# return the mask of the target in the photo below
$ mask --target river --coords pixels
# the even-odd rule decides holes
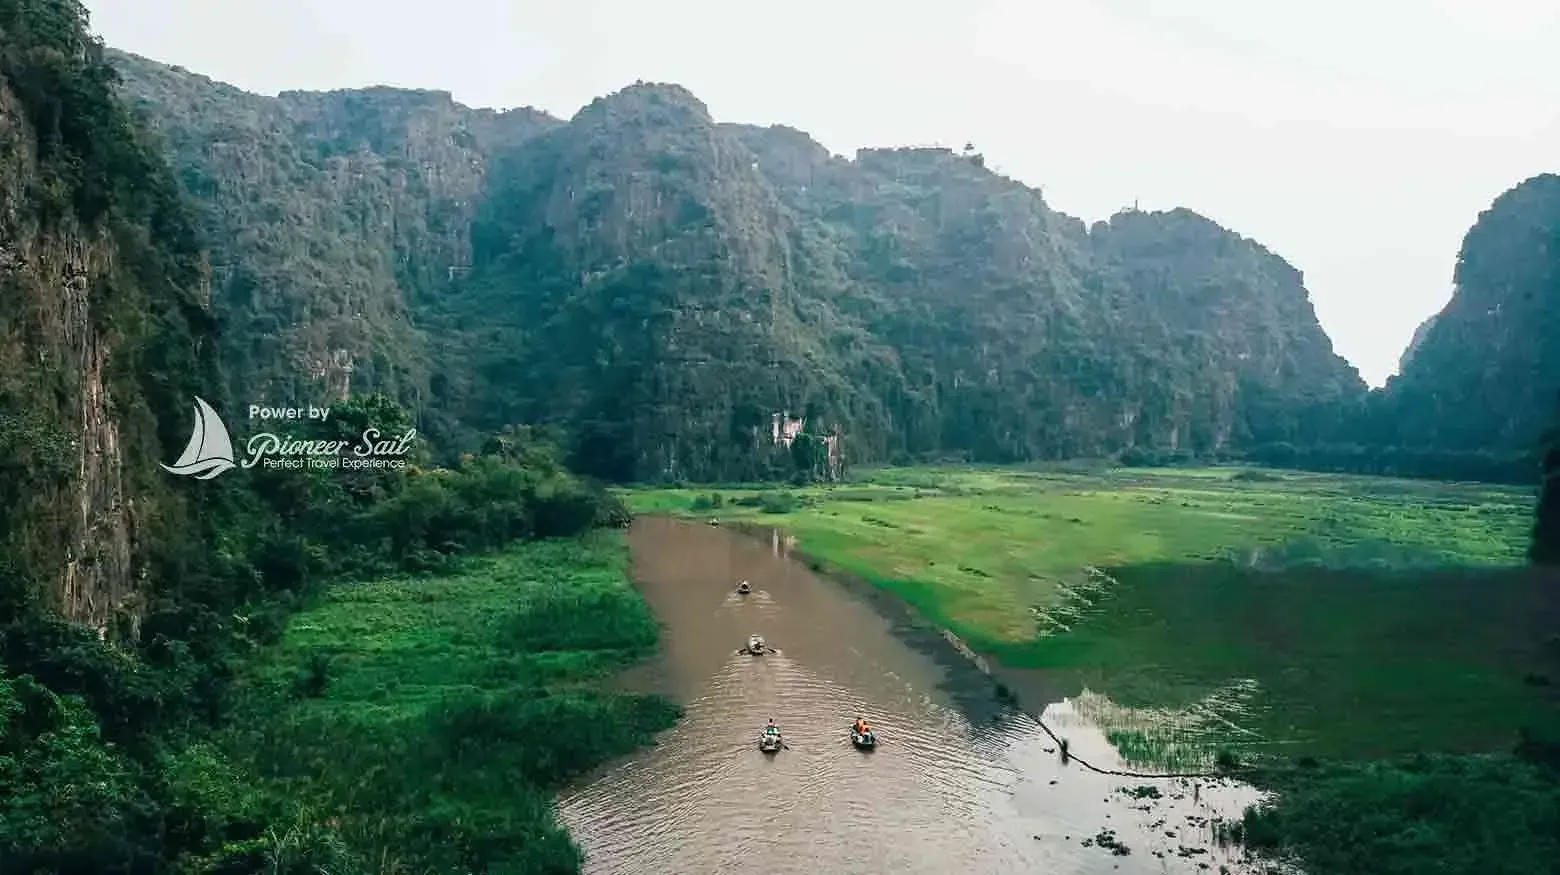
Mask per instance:
[[[603,769],[560,799],[559,814],[587,854],[586,874],[759,872],[767,875],[901,873],[1081,873],[1247,872],[1236,852],[1220,849],[1211,840],[1207,819],[1233,816],[1258,796],[1249,786],[1167,779],[1108,777],[1060,762],[1055,743],[1030,716],[992,704],[989,685],[971,681],[972,670],[932,646],[911,647],[901,626],[863,596],[791,559],[779,532],[760,539],[719,527],[644,517],[630,531],[634,579],[664,627],[662,655],[623,678],[628,687],[665,693],[686,705],[686,717],[655,746]],[[1104,768],[1123,768],[1099,731],[1058,702],[1043,715],[1075,753]],[[882,742],[874,752],[859,752],[849,743],[847,728],[858,714],[872,722]],[[770,716],[783,728],[790,749],[771,756],[757,751],[757,733]],[[755,658],[736,652],[755,631],[780,652]],[[1110,829],[1129,855],[1085,842]],[[1120,787],[1158,786],[1160,799],[1130,799]],[[736,582],[747,579],[752,594],[736,595]]]

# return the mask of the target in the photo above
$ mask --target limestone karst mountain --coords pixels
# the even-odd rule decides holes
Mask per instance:
[[[978,155],[941,149],[872,149],[842,160],[795,130],[717,124],[694,96],[675,86],[639,84],[594,101],[566,123],[527,109],[498,113],[456,105],[447,94],[386,89],[261,97],[143,59],[116,54],[127,97],[149,118],[201,208],[216,270],[213,305],[228,329],[227,362],[233,383],[247,391],[323,397],[351,386],[385,388],[417,408],[436,435],[521,421],[564,424],[595,472],[614,478],[727,478],[760,475],[773,463],[772,416],[790,412],[814,438],[839,433],[854,462],[940,454],[998,462],[1114,453],[1132,447],[1210,452],[1263,441],[1312,439],[1366,388],[1319,328],[1298,272],[1262,247],[1188,211],[1122,214],[1091,228],[1048,207],[1039,192],[986,170]]]

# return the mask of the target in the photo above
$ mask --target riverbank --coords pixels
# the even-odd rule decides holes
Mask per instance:
[[[633,490],[626,495],[632,510],[781,528],[821,568],[901,599],[933,627],[949,628],[984,657],[1033,715],[1061,697],[1099,726],[1127,759],[1152,768],[1207,768],[1219,748],[1268,766],[1256,782],[1281,793],[1277,805],[1247,818],[1250,843],[1307,860],[1316,872],[1408,872],[1432,859],[1464,860],[1477,871],[1518,872],[1557,848],[1548,827],[1560,821],[1553,782],[1537,765],[1510,755],[1519,728],[1557,725],[1553,659],[1544,644],[1560,625],[1550,580],[1520,567],[1533,507],[1531,491],[1474,485],[1254,470],[1053,472],[962,469],[889,469],[846,485],[805,489]]]
[[[633,510],[774,526],[796,538],[799,550],[834,570],[899,598],[936,628],[947,629],[998,666],[1006,684],[1037,706],[1090,689],[1093,715],[1151,758],[1158,743],[1143,727],[1145,716],[1166,730],[1161,736],[1199,737],[1213,733],[1252,756],[1270,751],[1290,756],[1385,755],[1404,750],[1481,750],[1510,741],[1517,726],[1548,715],[1554,698],[1527,676],[1543,674],[1544,641],[1560,623],[1544,580],[1522,569],[1532,492],[1489,486],[1238,469],[1074,473],[979,469],[884,469],[847,485],[799,490],[634,490],[625,495]]]
[[[784,538],[781,550],[788,556],[828,579],[855,598],[869,605],[875,614],[889,621],[891,634],[911,649],[933,660],[945,673],[945,679],[939,688],[972,724],[978,725],[996,720],[1021,706],[1017,696],[992,674],[989,664],[954,634],[930,621],[901,598],[854,573],[804,549],[782,530],[765,524],[761,521],[734,520],[724,525],[748,537],[765,542]]]
[[[576,775],[649,742],[676,721],[679,709],[661,698],[605,692],[609,675],[653,652],[658,634],[655,620],[627,579],[627,547],[620,532],[596,532],[583,539],[528,542],[495,556],[471,560],[457,573],[434,577],[397,577],[331,586],[318,603],[292,618],[281,641],[248,673],[240,685],[240,717],[220,742],[239,767],[264,779],[264,790],[289,797],[334,827],[356,857],[373,862],[377,871],[577,871],[581,854],[554,818],[551,795]]]

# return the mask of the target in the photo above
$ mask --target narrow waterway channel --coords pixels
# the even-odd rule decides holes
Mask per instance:
[[[560,815],[587,853],[587,875],[756,871],[772,875],[831,873],[1134,873],[1251,871],[1211,842],[1208,819],[1233,816],[1257,796],[1250,788],[1204,784],[1197,791],[1178,779],[1141,780],[1101,775],[1060,763],[1054,743],[1030,717],[990,704],[989,691],[939,653],[910,645],[881,610],[834,581],[824,579],[787,555],[783,537],[756,538],[718,527],[645,517],[630,530],[634,578],[664,627],[663,655],[623,680],[634,688],[665,693],[685,704],[688,715],[655,746],[603,770],[560,800]],[[1104,767],[1118,765],[1101,733],[1059,704],[1045,715],[1062,724],[1073,751]],[[883,740],[876,752],[858,752],[848,740],[848,726],[857,715],[868,717]],[[757,734],[769,716],[782,726],[790,749],[769,757],[757,750]],[[780,652],[757,657],[737,654],[750,633],[759,633]],[[1131,850],[1125,855],[1086,841],[1104,830]],[[1142,785],[1159,787],[1159,799],[1133,799],[1117,790]],[[750,581],[751,595],[734,592],[740,580]]]

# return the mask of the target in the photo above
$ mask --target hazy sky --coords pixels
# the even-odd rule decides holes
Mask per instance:
[[[1186,206],[1268,246],[1302,270],[1322,322],[1336,346],[1375,385],[1388,377],[1417,324],[1446,303],[1460,238],[1496,195],[1528,176],[1560,169],[1560,2],[1505,0],[947,0],[800,0],[771,4],[710,0],[440,0],[89,0],[94,27],[109,44],[263,93],[382,84],[444,89],[473,106],[535,106],[567,118],[592,98],[640,79],[681,83],[706,102],[717,120],[790,124],[844,155],[863,145],[976,144],[994,169],[1041,188],[1052,206],[1093,222],[1137,201],[1144,210]]]

